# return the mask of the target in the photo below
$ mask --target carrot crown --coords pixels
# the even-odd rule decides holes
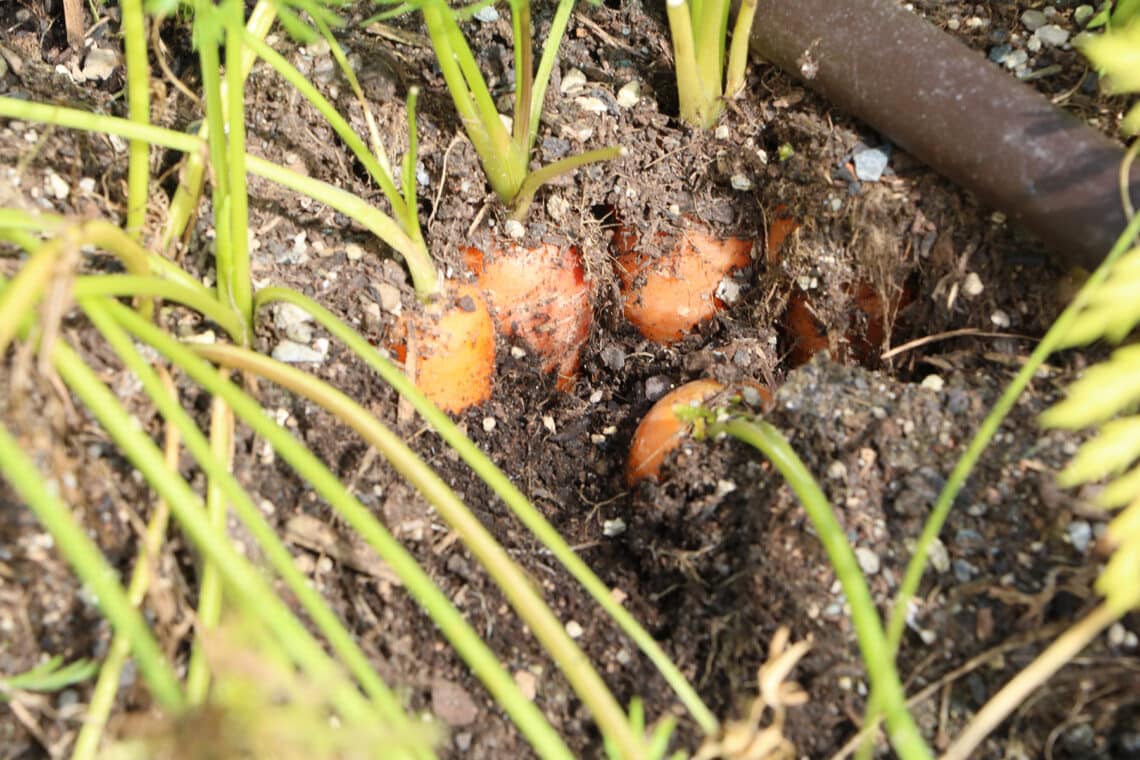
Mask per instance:
[[[515,92],[513,114],[508,118],[500,114],[474,56],[459,26],[459,22],[492,5],[492,0],[486,0],[458,9],[451,8],[445,0],[411,0],[400,3],[378,17],[385,18],[411,11],[422,13],[438,63],[464,128],[478,155],[492,189],[511,210],[514,218],[524,217],[538,187],[560,175],[587,164],[615,157],[621,152],[619,147],[600,149],[565,158],[531,172],[529,162],[536,137],[546,90],[562,38],[567,27],[574,0],[560,0],[536,71],[534,67],[529,0],[509,0],[514,46]],[[382,4],[394,4],[394,0],[376,0]]]
[[[667,16],[672,35],[681,119],[692,126],[707,130],[714,125],[723,109],[723,98],[733,97],[743,89],[748,42],[758,0],[742,0],[735,22],[731,47],[728,52],[726,69],[726,38],[730,6],[729,0],[666,0]]]

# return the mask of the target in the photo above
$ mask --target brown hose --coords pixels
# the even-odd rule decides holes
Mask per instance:
[[[1062,110],[994,64],[892,0],[759,0],[751,42],[753,49],[843,109],[861,119],[920,160],[1024,226],[1057,253],[1063,263],[1092,269],[1102,260],[1126,224],[1119,188],[1119,170],[1124,151],[1118,144]],[[1134,204],[1140,203],[1140,166],[1132,167],[1130,187]]]

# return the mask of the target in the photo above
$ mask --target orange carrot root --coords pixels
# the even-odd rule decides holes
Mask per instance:
[[[588,337],[592,321],[593,297],[591,283],[586,280],[579,249],[546,243],[534,248],[511,245],[483,252],[475,248],[464,249],[464,256],[468,269],[477,276],[493,310],[500,334],[521,338],[538,357],[544,372],[557,372],[557,389],[565,391],[572,388],[577,374],[581,349]]]
[[[421,391],[440,408],[451,413],[458,413],[487,400],[491,396],[495,358],[495,331],[490,312],[480,289],[470,284],[448,284],[440,298],[406,320],[404,326],[408,343],[394,347],[397,357],[403,352],[407,357],[406,370]]]
[[[620,228],[613,239],[617,251],[616,270],[620,280],[626,318],[648,339],[661,343],[669,343],[681,339],[701,322],[712,317],[724,305],[717,296],[718,287],[728,274],[751,263],[751,241],[738,238],[720,239],[696,229],[686,230],[667,252],[657,256],[639,247],[636,235]]]
[[[674,415],[675,406],[698,405],[725,388],[721,383],[710,379],[703,379],[689,382],[664,395],[649,410],[639,424],[632,439],[625,474],[626,484],[631,487],[644,478],[659,479],[661,466],[667,454],[677,448],[688,434],[689,426]]]

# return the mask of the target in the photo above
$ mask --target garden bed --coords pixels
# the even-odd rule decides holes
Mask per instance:
[[[523,234],[579,247],[595,299],[594,318],[576,381],[562,393],[523,344],[502,342],[493,398],[457,419],[655,636],[721,719],[743,713],[777,627],[815,643],[794,674],[811,699],[789,713],[786,734],[801,756],[832,757],[854,736],[864,710],[866,679],[835,577],[791,490],[751,449],[726,441],[687,445],[667,461],[662,481],[626,486],[625,457],[637,422],[659,396],[688,380],[756,381],[777,390],[771,415],[835,504],[881,611],[887,610],[929,507],[980,421],[1072,293],[1070,273],[1057,269],[1039,244],[896,148],[878,179],[856,171],[854,155],[885,142],[775,68],[754,64],[745,96],[730,103],[717,128],[701,134],[679,125],[664,10],[616,0],[575,11],[551,85],[536,154],[544,163],[587,148],[623,145],[624,157],[582,169],[539,192]],[[1084,494],[1060,491],[1052,481],[1080,439],[1040,430],[1035,418],[1095,356],[1074,351],[1054,357],[1019,403],[959,497],[935,553],[899,657],[907,694],[926,694],[912,709],[932,745],[953,736],[998,687],[1092,605],[1101,515]],[[380,671],[416,710],[433,710],[450,729],[447,754],[497,758],[529,753],[515,729],[384,566],[352,560],[342,527],[313,491],[244,431],[238,437],[236,471]],[[260,400],[330,466],[407,546],[581,757],[599,757],[602,742],[591,720],[536,641],[441,520],[368,448],[322,410],[265,384]],[[457,121],[425,37],[411,18],[363,28],[352,22],[339,38],[353,59],[392,156],[406,150],[406,88],[421,87],[417,180],[428,247],[445,271],[463,271],[462,248],[507,225]],[[257,345],[269,353],[289,339],[316,352],[310,368],[388,422],[436,468],[527,572],[624,704],[640,695],[651,717],[671,712],[676,699],[655,671],[477,478],[362,363],[306,325],[263,325]],[[296,287],[385,347],[401,313],[416,307],[406,272],[383,244],[339,214],[260,180],[251,181],[254,282]],[[137,518],[150,498],[100,431],[27,356],[13,350],[0,367],[3,415],[114,561],[125,570],[135,555]],[[680,342],[658,346],[627,324],[613,262],[616,224],[635,225],[645,242],[695,220],[752,242],[753,264],[733,279],[740,289],[723,311]],[[1121,757],[1140,751],[1137,620],[1134,614],[1039,693],[990,741],[989,756],[1019,744],[1028,756]],[[0,489],[0,674],[22,672],[45,656],[96,657],[106,649],[110,629],[6,485]],[[126,147],[106,137],[0,122],[0,205],[121,217]],[[1083,59],[1065,46],[1031,50],[1021,13],[1032,4],[915,3],[932,21],[993,59],[1024,48],[1028,73],[1056,66],[1031,84],[1101,129],[1114,132],[1120,104],[1095,94]],[[266,66],[254,67],[247,93],[249,150],[384,205],[382,196],[316,112]],[[116,112],[121,68],[80,83],[59,22],[30,1],[0,9],[7,73],[0,77],[0,93]],[[87,688],[78,686],[0,716],[0,757],[36,758],[66,747],[81,719]],[[167,559],[175,581],[160,590],[153,613],[160,640],[178,650],[193,606],[194,558],[174,541]],[[362,113],[322,45],[300,48],[280,34],[273,43],[364,133]],[[510,22],[502,18],[465,25],[494,93],[509,92]],[[62,327],[157,437],[160,423],[82,320]],[[155,122],[181,130],[201,113],[162,81],[156,85]],[[793,367],[798,332],[786,315],[806,307],[829,351]],[[174,70],[194,88],[195,70],[184,27],[169,21],[162,29]],[[211,278],[207,214],[178,253],[189,270]],[[141,685],[120,697],[123,715],[149,708]],[[169,326],[179,335],[200,335],[207,327],[178,312]],[[190,407],[204,423],[209,400],[188,386]],[[700,742],[697,727],[682,721],[677,740],[691,748]],[[787,218],[796,227],[779,246],[769,237]],[[536,7],[536,37],[543,40],[550,9]],[[1076,31],[1067,4],[1049,22]],[[20,262],[7,256],[0,270],[10,277]],[[357,23],[372,11],[361,5],[348,16]],[[111,46],[108,26],[92,35]]]

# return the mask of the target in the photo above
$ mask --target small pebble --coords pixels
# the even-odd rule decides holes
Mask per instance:
[[[716,297],[726,304],[734,304],[739,300],[742,288],[740,284],[730,277],[724,277],[719,283],[715,293]]]
[[[1013,51],[1006,56],[1002,62],[1005,67],[1012,70],[1026,65],[1028,61],[1028,52],[1023,49],[1019,49]]]
[[[964,280],[962,286],[961,291],[966,297],[973,298],[981,294],[984,290],[984,285],[976,272],[968,272]]]
[[[70,188],[66,180],[52,170],[46,175],[47,187],[50,193],[58,200],[63,200],[67,198],[70,193]]]
[[[609,110],[607,104],[599,98],[591,96],[581,96],[575,98],[575,103],[579,109],[589,113],[604,113]]]
[[[626,361],[626,354],[624,350],[617,345],[611,344],[602,349],[601,354],[601,358],[606,367],[616,372],[623,369]]]
[[[1092,539],[1092,527],[1087,521],[1081,520],[1076,520],[1067,525],[1066,530],[1069,541],[1075,550],[1083,554],[1087,552]]]
[[[1011,320],[1008,314],[1002,310],[996,310],[991,314],[990,321],[996,326],[1004,329],[1009,328],[1011,324]]]
[[[640,99],[640,84],[636,79],[621,87],[616,96],[616,101],[619,106],[623,108],[630,108],[637,104]]]
[[[877,574],[881,567],[881,562],[879,556],[872,550],[866,547],[859,546],[855,550],[855,555],[860,567],[864,574],[869,576]]]
[[[1055,47],[1060,47],[1064,45],[1068,42],[1070,36],[1070,32],[1054,24],[1048,24],[1037,29],[1034,34],[1044,45]]]
[[[660,375],[656,375],[649,378],[645,381],[645,393],[647,400],[654,401],[661,397],[669,390],[672,385],[671,381],[668,377]]]
[[[879,147],[871,148],[865,147],[856,151],[853,156],[856,177],[860,180],[866,182],[876,182],[880,180],[889,162],[890,154],[889,148]]]
[[[572,620],[566,623],[565,628],[567,635],[572,639],[578,639],[584,634],[584,630],[578,622]]]
[[[500,16],[496,8],[492,5],[489,5],[482,8],[473,15],[479,21],[483,23],[492,23],[498,20]]]
[[[841,481],[846,479],[847,475],[847,469],[844,463],[839,460],[835,460],[827,467],[827,477],[832,480]]]
[[[938,374],[932,374],[926,376],[921,383],[921,387],[937,392],[943,391],[944,385],[944,380]]]
[[[950,568],[951,564],[949,554],[944,544],[940,538],[935,538],[930,547],[928,556],[931,564],[938,573],[946,573]]]
[[[743,401],[748,405],[754,408],[760,407],[764,400],[760,393],[756,388],[749,385],[744,387],[741,391]],[[744,352],[738,352],[739,355]],[[741,362],[736,363],[743,364]]]
[[[547,213],[556,222],[562,221],[567,215],[571,209],[569,201],[560,195],[554,194],[548,200],[546,206]]]
[[[730,184],[735,190],[742,191],[746,191],[752,189],[753,183],[751,179],[745,175],[737,173],[732,175],[730,178]]]
[[[1108,643],[1111,647],[1118,648],[1123,645],[1127,631],[1123,625],[1119,621],[1111,625],[1107,634]]]
[[[282,340],[272,351],[272,358],[285,363],[321,363],[325,358],[325,353],[309,346],[301,344],[291,340]]]
[[[395,286],[389,283],[383,282],[374,282],[373,287],[379,307],[387,312],[396,316],[400,315],[402,311],[402,306],[399,289]]]
[[[470,696],[459,684],[443,679],[436,679],[431,685],[431,702],[432,712],[449,726],[456,727],[469,725],[475,721],[478,716],[478,707]]]
[[[537,680],[534,674],[526,670],[519,670],[514,673],[514,680],[519,689],[528,701],[534,701],[537,693]]]
[[[603,523],[603,535],[612,538],[624,534],[627,528],[626,523],[620,517],[612,520],[605,520]]]
[[[964,559],[957,559],[952,562],[953,571],[956,579],[962,583],[968,582],[976,576],[978,571],[976,567]]]
[[[115,50],[96,47],[89,51],[85,60],[82,75],[89,80],[97,79],[104,80],[109,78],[119,64],[119,56]]]
[[[288,339],[301,344],[308,344],[312,339],[312,328],[309,323],[313,320],[306,310],[293,304],[283,302],[274,305],[273,310],[274,324],[277,329],[282,331]]]
[[[1022,24],[1032,33],[1047,23],[1047,19],[1045,15],[1041,10],[1031,9],[1022,13],[1021,18]]]
[[[1093,6],[1085,4],[1086,5],[1081,5],[1074,9],[1073,16],[1075,22],[1082,28],[1086,26],[1086,25],[1096,12]]]
[[[504,225],[504,230],[508,236],[513,239],[521,239],[525,234],[525,228],[523,224],[517,220],[513,219],[508,219]]]
[[[999,64],[1003,64],[1006,58],[1012,51],[1012,47],[1008,43],[991,48],[988,55],[989,59],[995,63]]]
[[[490,433],[494,431],[497,423],[495,417],[488,416],[483,418],[482,423],[482,427],[485,433]]]
[[[585,74],[577,68],[570,68],[563,76],[560,83],[560,93],[567,94],[582,88],[586,85],[587,81]]]

